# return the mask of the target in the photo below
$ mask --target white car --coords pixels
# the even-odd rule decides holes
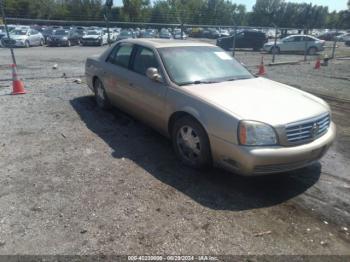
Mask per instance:
[[[321,40],[309,35],[293,35],[286,37],[276,42],[276,46],[273,41],[267,43],[262,47],[265,51],[273,53],[274,52],[278,53],[283,52],[304,52],[306,48],[306,50],[309,55],[313,55],[320,51],[324,50],[325,41]]]
[[[81,40],[81,44],[84,46],[91,45],[97,45],[102,46],[106,44],[108,44],[108,36],[101,30],[88,30],[86,34],[86,35],[83,36]]]
[[[176,39],[181,39],[186,40],[187,38],[187,36],[185,32],[184,31],[181,36],[181,30],[181,29],[175,29],[173,35],[175,40]]]
[[[349,41],[350,39],[350,33],[344,33],[344,34],[337,36],[336,35],[336,40],[340,42],[342,42]]]
[[[115,42],[117,37],[117,36],[113,29],[111,27],[109,30],[110,36],[110,40],[111,42]],[[104,28],[103,31],[104,33],[107,37],[107,44],[108,42],[108,32],[107,28]]]
[[[36,30],[32,29],[18,29],[16,28],[10,32],[10,39],[4,36],[1,40],[3,46],[8,46],[12,45],[16,47],[25,47],[27,48],[33,46],[43,46],[44,44],[44,38],[42,34]]]

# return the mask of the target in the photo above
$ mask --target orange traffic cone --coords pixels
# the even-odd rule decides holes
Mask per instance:
[[[320,69],[321,65],[320,57],[318,56],[316,61],[314,69]]]
[[[260,66],[259,64],[259,68],[258,75],[261,76],[266,74],[266,73],[264,65],[264,58],[262,55]]]
[[[12,95],[25,94],[26,94],[26,92],[24,88],[24,84],[19,78],[17,73],[17,69],[16,64],[12,64],[11,66],[12,68],[12,72],[13,86],[13,90]]]

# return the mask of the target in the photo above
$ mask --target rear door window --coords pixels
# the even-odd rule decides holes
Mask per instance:
[[[128,68],[132,52],[133,48],[133,45],[129,44],[122,44],[118,46],[111,52],[111,53],[107,60],[107,62],[111,63],[115,65],[121,66],[127,68]]]
[[[299,42],[303,41],[304,37],[302,36],[295,36],[294,38],[294,42]]]

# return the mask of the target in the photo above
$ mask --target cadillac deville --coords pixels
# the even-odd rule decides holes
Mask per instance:
[[[155,129],[172,140],[175,153],[183,163],[195,168],[204,168],[212,165],[221,167],[242,175],[254,175],[278,173],[301,168],[319,160],[325,153],[335,138],[336,128],[333,122],[330,107],[322,99],[293,87],[253,75],[243,66],[219,47],[204,43],[159,39],[127,39],[117,43],[100,55],[88,58],[85,67],[88,86],[94,92],[97,105],[105,109],[111,106],[116,106]]]

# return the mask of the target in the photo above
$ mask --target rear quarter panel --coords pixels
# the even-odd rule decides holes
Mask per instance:
[[[93,91],[93,79],[95,76],[101,78],[101,72],[103,71],[102,64],[99,58],[97,57],[88,57],[85,64],[85,75],[87,84],[89,88]]]

